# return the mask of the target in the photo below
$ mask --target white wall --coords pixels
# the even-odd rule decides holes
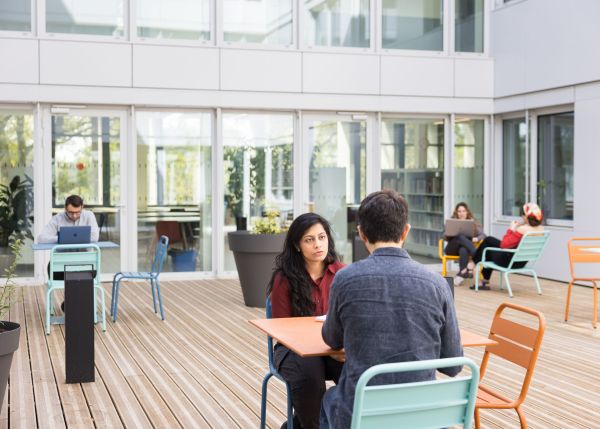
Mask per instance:
[[[600,0],[528,0],[499,7],[491,13],[491,54],[495,60],[495,78],[494,97],[501,97],[593,81],[600,80],[600,26],[597,21],[600,16]]]

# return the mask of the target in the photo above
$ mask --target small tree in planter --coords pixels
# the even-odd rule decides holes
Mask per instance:
[[[8,380],[13,353],[17,350],[19,344],[20,328],[20,324],[1,320],[6,316],[12,305],[20,299],[14,280],[17,264],[21,254],[22,241],[16,238],[10,243],[10,247],[15,258],[10,265],[5,271],[6,280],[4,286],[0,287],[0,409],[2,405]]]
[[[253,307],[265,307],[266,288],[273,272],[275,257],[282,251],[285,238],[285,234],[279,223],[279,212],[275,210],[268,210],[265,218],[257,220],[251,233],[247,231],[235,231],[228,234],[229,247],[233,252],[243,294],[245,305]]]

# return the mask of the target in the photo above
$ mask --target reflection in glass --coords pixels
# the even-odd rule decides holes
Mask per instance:
[[[57,33],[118,36],[124,36],[124,11],[123,0],[104,0],[100,1],[90,0],[46,0],[46,31],[49,33]]]
[[[256,220],[262,216],[266,209],[276,209],[280,211],[282,220],[293,218],[293,118],[292,114],[223,113],[223,152],[225,193],[224,194],[225,216],[224,222],[225,240],[225,252],[224,267],[226,271],[235,270],[235,265],[232,254],[228,247],[227,232],[235,230],[236,216],[246,217],[248,229],[251,229]]]
[[[370,0],[304,0],[305,13],[304,30],[306,37],[306,43],[310,46],[351,47],[370,47]]]
[[[12,262],[11,250],[8,246],[10,241],[15,238],[23,238],[22,256],[17,265],[17,275],[33,277],[33,253],[31,249],[33,227],[33,157],[34,153],[33,122],[33,115],[29,113],[0,110],[0,154],[2,154],[2,161],[0,165],[0,184],[2,188],[2,200],[10,194],[9,202],[0,201],[0,277],[5,276],[4,271]],[[22,185],[16,190],[11,190],[9,185],[18,183]],[[22,236],[18,237],[20,231]]]
[[[443,176],[444,121],[428,119],[383,119],[382,124],[381,137],[381,156],[382,188],[394,189],[406,197],[409,205],[411,230],[407,238],[406,249],[418,255],[436,255],[438,241],[443,229],[444,187]]]
[[[212,271],[212,218],[211,214],[212,200],[212,135],[211,114],[202,112],[156,112],[138,111],[136,118],[137,131],[138,189],[137,197],[138,213],[138,266],[140,270],[147,270],[151,263],[158,236],[166,234],[169,238],[169,254],[164,267],[164,271]]]
[[[31,2],[28,0],[2,0],[0,3],[0,31],[18,31],[31,32]]]
[[[455,52],[475,52],[479,53],[483,52],[484,34],[484,0],[455,0]]]
[[[138,37],[166,39],[195,40],[203,41],[210,40],[210,0],[136,0],[136,20]]]
[[[292,45],[292,0],[223,0],[223,37],[226,42],[239,42],[284,45]]]
[[[525,118],[516,118],[514,119],[508,119],[503,121],[503,214],[510,216],[519,216],[519,210],[525,202],[526,194],[526,182],[527,178],[526,167],[526,141],[527,129]]]
[[[538,201],[547,219],[558,219],[573,220],[573,180],[574,126],[574,112],[567,112],[558,114],[538,116],[538,182],[537,186],[538,196]]]
[[[396,49],[442,51],[443,47],[443,0],[382,0],[383,9],[382,24],[382,48],[387,49]]]
[[[454,149],[454,204],[461,202],[466,202],[476,218],[481,224],[483,221],[483,210],[484,200],[483,179],[484,119],[457,118],[455,122],[454,131],[455,142]]]
[[[331,223],[337,250],[344,262],[349,264],[352,260],[352,244],[356,231],[356,212],[361,200],[365,197],[366,183],[366,121],[344,121],[316,120],[311,122],[308,130],[309,134],[310,163],[309,170],[309,197],[310,205],[309,210],[318,213]]]
[[[121,201],[120,185],[121,161],[121,148],[120,141],[121,125],[119,117],[95,116],[52,116],[52,197],[54,213],[63,210],[66,197],[72,194],[76,194],[82,197],[86,208],[93,212],[100,227],[100,240],[120,243],[120,227],[118,207]],[[102,272],[112,273],[120,271],[120,249],[103,249],[102,254]]]

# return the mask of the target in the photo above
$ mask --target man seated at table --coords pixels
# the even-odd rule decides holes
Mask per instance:
[[[43,229],[37,238],[38,243],[58,243],[58,231],[61,227],[68,226],[91,226],[90,242],[97,242],[99,238],[99,228],[94,214],[90,211],[84,209],[84,203],[82,198],[77,195],[70,195],[65,202],[65,211],[54,215],[49,222]],[[52,274],[54,280],[64,280],[64,272],[56,272]],[[50,265],[48,265],[48,273],[50,276]]]
[[[356,383],[363,372],[376,364],[455,357],[464,355],[451,292],[444,278],[412,260],[402,247],[409,231],[407,202],[396,191],[382,190],[371,194],[363,200],[358,211],[358,231],[370,254],[367,259],[354,263],[337,273],[331,288],[328,314],[322,330],[323,340],[334,349],[345,348],[346,360],[338,384],[327,391],[322,401],[321,428],[350,428]],[[430,380],[435,378],[435,370],[378,376],[377,384]],[[460,366],[440,370],[451,377],[462,371]]]

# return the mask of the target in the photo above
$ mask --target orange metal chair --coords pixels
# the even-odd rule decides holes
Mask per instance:
[[[580,277],[576,275],[575,270],[576,264],[589,263],[600,264],[600,238],[571,238],[568,243],[568,249],[570,265],[571,279],[568,286],[565,309],[565,323],[568,319],[570,300],[572,287],[574,282],[582,282],[591,283],[593,287],[593,315],[592,324],[595,329],[597,325],[597,286],[596,282],[600,282],[600,277]]]
[[[545,330],[546,322],[544,317],[539,311],[526,307],[510,303],[503,303],[496,310],[488,338],[495,340],[499,344],[492,346],[487,346],[484,353],[480,369],[480,382],[475,409],[475,427],[480,428],[480,409],[515,409],[519,417],[521,428],[527,428],[526,418],[521,408],[527,394]],[[518,399],[512,400],[497,392],[482,383],[489,360],[492,354],[526,369]],[[531,315],[537,320],[537,329],[503,318],[502,313],[507,308]]]

